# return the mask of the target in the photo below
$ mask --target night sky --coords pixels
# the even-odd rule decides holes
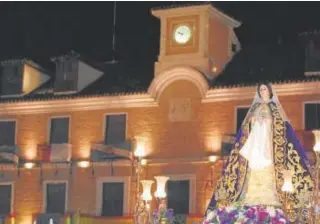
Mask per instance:
[[[50,57],[62,54],[72,49],[79,53],[84,57],[93,60],[104,61],[110,58],[112,46],[113,2],[0,2],[0,60],[18,57],[25,57],[33,59],[49,60]],[[276,44],[280,35],[284,41],[292,41],[300,32],[320,29],[319,2],[213,2],[215,6],[238,20],[242,21],[242,26],[236,30],[243,47],[256,44]],[[178,4],[188,4],[192,2],[117,2],[116,39],[116,52],[120,60],[141,60],[156,61],[158,53],[160,28],[158,19],[154,18],[150,12],[150,8]]]

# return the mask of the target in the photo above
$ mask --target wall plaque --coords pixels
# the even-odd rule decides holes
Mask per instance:
[[[169,106],[169,120],[173,122],[177,122],[188,121],[191,119],[192,112],[191,107],[191,100],[188,98],[177,98],[171,100]]]

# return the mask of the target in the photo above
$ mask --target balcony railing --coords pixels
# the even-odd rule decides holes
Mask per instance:
[[[134,221],[132,216],[117,217],[107,217],[97,216],[85,214],[73,213],[75,214],[68,214],[61,217],[60,220],[59,224],[104,224],[102,223],[111,224],[134,224]],[[200,224],[202,220],[203,216],[204,215],[188,215],[183,218],[184,221],[183,224]],[[14,224],[11,222],[6,222],[3,224]],[[39,224],[49,224],[50,222],[49,220],[48,223],[42,223],[42,222]],[[35,215],[35,220],[37,216],[38,215]],[[179,221],[178,224],[180,224]]]
[[[121,142],[117,144],[109,145],[103,142],[95,142],[91,144],[91,160],[94,161],[101,161],[111,159],[132,159],[133,155],[132,150],[132,146],[131,141],[127,140],[128,141]]]

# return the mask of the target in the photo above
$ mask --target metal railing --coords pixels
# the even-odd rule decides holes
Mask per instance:
[[[59,224],[134,224],[134,221],[132,216],[117,217],[106,217],[90,215],[86,214],[74,213],[75,214],[70,214],[63,216],[60,220]],[[176,218],[175,224],[200,224],[203,217],[203,215],[177,215]],[[51,224],[49,223],[39,223],[42,224]],[[8,224],[10,223],[6,223],[4,224]]]

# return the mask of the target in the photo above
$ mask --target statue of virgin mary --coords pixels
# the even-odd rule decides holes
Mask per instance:
[[[284,174],[289,171],[293,174],[292,178],[293,192],[289,195],[293,208],[297,209],[304,206],[302,200],[303,196],[312,191],[313,191],[314,183],[311,176],[309,162],[299,141],[282,108],[277,96],[269,83],[262,83],[257,86],[256,94],[251,107],[237,134],[235,143],[223,169],[222,175],[218,182],[208,207],[206,214],[214,210],[221,205],[231,205],[235,203],[240,203],[243,205],[254,205],[271,206],[281,208],[287,200],[285,192],[281,189],[284,183]]]

